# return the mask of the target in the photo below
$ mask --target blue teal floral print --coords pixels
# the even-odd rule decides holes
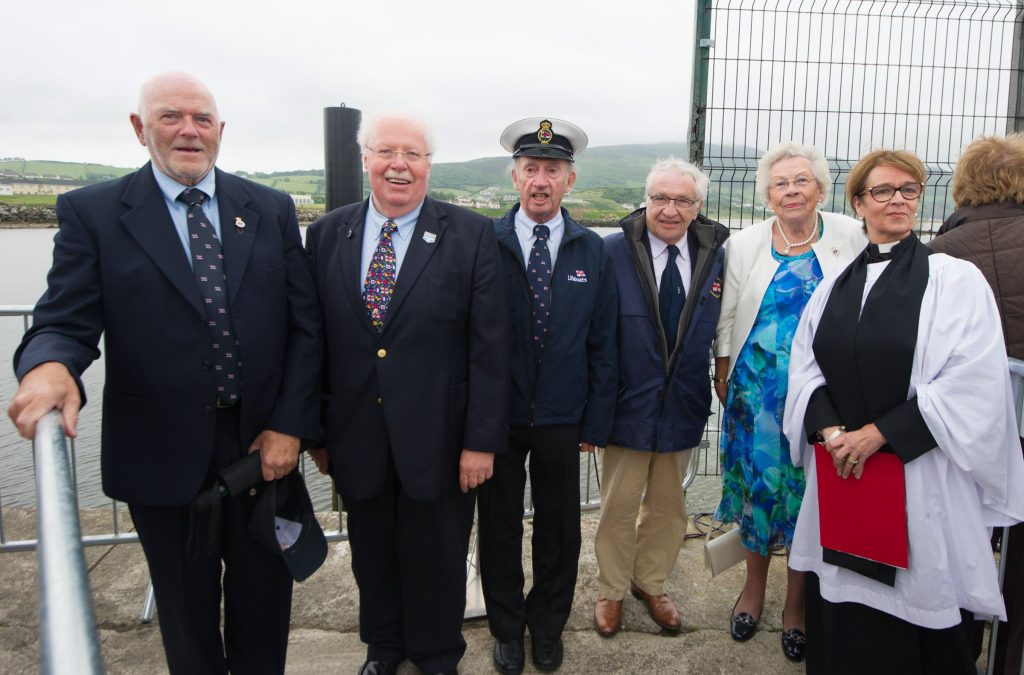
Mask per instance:
[[[788,386],[788,370],[791,345],[803,309],[822,278],[821,268],[813,251],[791,257],[782,256],[773,250],[772,254],[780,264],[764,296],[749,337],[736,357],[723,417],[720,460],[722,468],[722,497],[715,516],[718,520],[739,523],[742,543],[749,550],[766,555],[776,546],[790,547],[805,485],[803,468],[793,467],[789,457],[789,445],[780,428]]]

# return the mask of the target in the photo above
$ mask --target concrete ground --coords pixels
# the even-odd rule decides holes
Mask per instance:
[[[680,608],[684,627],[679,635],[662,634],[638,601],[627,595],[624,603],[624,629],[612,639],[599,638],[592,626],[593,604],[597,594],[596,567],[592,544],[599,513],[590,510],[583,515],[583,545],[574,608],[564,634],[565,658],[561,673],[744,673],[799,673],[804,667],[787,662],[780,649],[781,612],[785,586],[785,566],[782,557],[773,562],[760,629],[751,641],[740,644],[732,641],[727,632],[729,614],[743,581],[743,565],[737,566],[712,579],[703,562],[703,538],[687,539],[666,589]],[[299,675],[318,673],[357,673],[366,653],[358,635],[358,596],[351,572],[348,542],[332,543],[327,561],[315,575],[295,588],[287,672]],[[87,548],[86,555],[105,664],[109,674],[158,674],[167,672],[157,625],[138,622],[149,577],[139,545]],[[0,675],[39,672],[36,556],[35,552],[0,554]],[[484,618],[463,624],[468,648],[459,668],[462,673],[492,673],[492,640]],[[26,509],[5,509],[5,534],[8,540],[34,537],[34,512]],[[699,479],[687,496],[690,513],[712,510],[717,500],[717,487]],[[83,532],[109,532],[110,510],[84,512]],[[400,668],[400,675],[417,673],[417,669],[407,662]],[[337,528],[334,516],[324,515],[324,528]],[[532,522],[526,521],[527,556]],[[527,658],[527,672],[535,672]]]

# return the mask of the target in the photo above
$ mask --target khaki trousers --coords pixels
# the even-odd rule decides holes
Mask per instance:
[[[672,571],[684,538],[687,522],[684,491],[682,481],[692,450],[666,453],[639,451],[616,446],[609,446],[601,451],[601,513],[595,541],[600,596],[612,600],[622,600],[632,582],[649,595],[662,595],[664,583]]]

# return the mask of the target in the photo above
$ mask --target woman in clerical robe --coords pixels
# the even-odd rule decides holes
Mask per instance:
[[[847,197],[864,224],[870,245],[842,273],[822,281],[803,314],[793,342],[784,424],[793,462],[806,468],[807,486],[788,565],[806,573],[807,673],[974,673],[968,626],[974,615],[1005,616],[987,528],[1024,520],[1024,496],[1012,486],[1024,483],[1024,460],[1021,456],[1001,326],[991,290],[979,270],[969,263],[929,251],[912,232],[927,177],[922,162],[910,152],[877,150],[864,156],[847,176]],[[835,481],[828,471],[844,481],[874,480],[894,464],[899,488],[905,490],[905,507],[880,514],[875,506],[885,495],[857,494],[837,506],[827,486]],[[905,568],[856,554],[844,543],[871,540],[874,533],[898,531],[906,520],[905,533],[886,544],[906,557]],[[823,549],[822,532],[842,545]],[[844,496],[858,486],[841,483]]]

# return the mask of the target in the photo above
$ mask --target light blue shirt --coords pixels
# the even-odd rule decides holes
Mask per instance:
[[[165,175],[153,165],[152,169],[157,183],[162,194],[190,266],[192,266],[192,260],[187,223],[187,216],[188,206],[177,198],[188,187]],[[205,193],[209,197],[202,203],[202,208],[207,219],[214,229],[219,240],[221,232],[218,207],[215,186],[215,171],[211,170],[202,180],[193,187]]]
[[[363,292],[371,260],[379,243],[382,227],[387,220],[393,220],[398,228],[392,234],[392,241],[395,252],[396,262],[395,280],[397,281],[401,266],[410,243],[423,204],[422,202],[412,211],[397,218],[388,218],[376,211],[371,197],[365,220],[361,256],[360,292]]]
[[[534,231],[535,225],[546,225],[549,229],[548,247],[551,259],[552,271],[554,270],[557,254],[564,232],[564,221],[560,209],[552,219],[544,223],[536,223],[525,214],[524,210],[521,208],[516,211],[515,222],[515,231],[522,249],[524,262],[528,262],[531,250],[536,238]]]

